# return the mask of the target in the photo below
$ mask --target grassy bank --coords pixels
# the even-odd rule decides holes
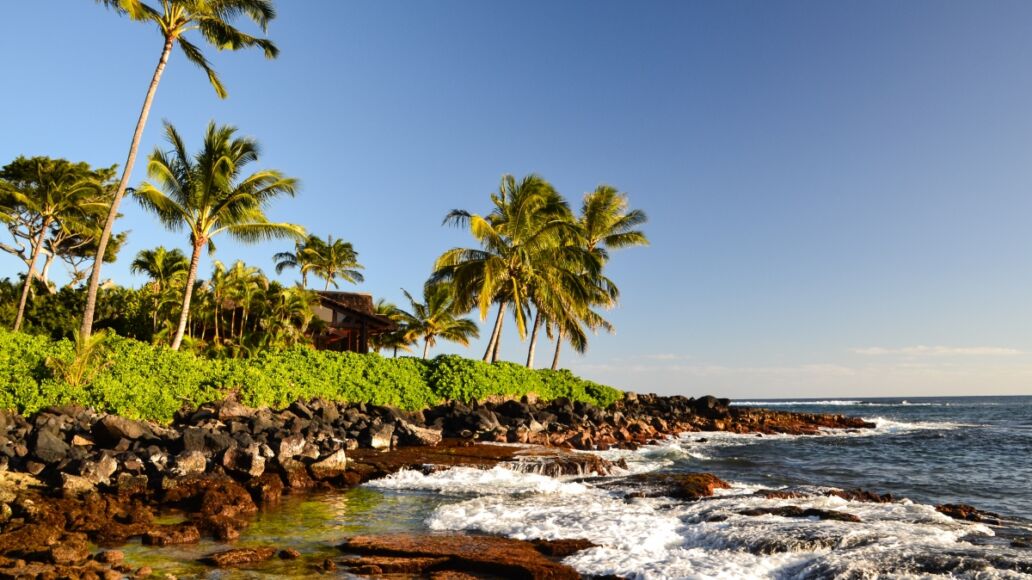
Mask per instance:
[[[73,342],[0,330],[0,407],[30,414],[49,405],[78,404],[135,418],[169,421],[182,404],[196,405],[224,397],[229,391],[236,391],[241,401],[251,406],[284,407],[294,400],[318,397],[338,401],[363,402],[415,410],[452,398],[468,402],[494,395],[513,396],[535,393],[545,400],[562,397],[606,407],[621,396],[621,391],[574,376],[569,371],[532,370],[510,363],[488,364],[455,356],[442,356],[428,360],[318,351],[303,347],[267,352],[248,359],[209,359],[117,336],[110,337],[92,355],[77,355]]]

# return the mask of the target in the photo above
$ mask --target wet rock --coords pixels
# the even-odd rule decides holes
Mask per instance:
[[[264,473],[265,467],[265,458],[260,452],[259,446],[253,444],[245,449],[238,447],[231,447],[224,454],[222,463],[225,468],[233,472],[255,478],[260,476]]]
[[[278,475],[271,473],[265,473],[260,477],[253,480],[248,484],[248,488],[253,498],[262,505],[268,505],[277,503],[280,499],[284,489],[284,485],[282,480]]]
[[[271,547],[259,547],[255,548],[243,548],[231,549],[214,553],[207,556],[201,560],[204,563],[218,567],[233,567],[262,562],[271,558],[276,554],[277,550]]]
[[[448,557],[408,557],[386,556],[365,556],[359,558],[342,561],[342,565],[350,572],[361,575],[408,574],[423,574],[434,568],[440,567],[450,562]]]
[[[287,459],[279,461],[284,482],[288,488],[295,489],[306,489],[314,486],[314,482],[309,475],[306,467],[302,462],[292,459]]]
[[[597,545],[587,540],[581,539],[567,539],[563,540],[532,540],[531,542],[538,551],[548,556],[558,558],[565,558],[577,552],[597,546]]]
[[[279,551],[278,556],[280,559],[289,560],[297,559],[301,557],[301,553],[297,550],[292,548],[287,548]]]
[[[199,543],[201,536],[200,530],[195,525],[189,524],[176,524],[170,525],[158,526],[146,532],[142,537],[142,541],[144,545],[162,546]]]
[[[493,575],[504,577],[563,580],[579,579],[580,575],[572,568],[548,559],[529,542],[492,536],[390,534],[379,536],[356,536],[349,539],[341,546],[341,550],[366,556],[381,556],[426,559],[447,558],[446,562],[436,565],[437,569],[461,572],[473,572],[490,570]]]
[[[731,486],[711,473],[645,473],[635,475],[619,480],[602,483],[607,487],[625,487],[630,486],[632,490],[628,495],[643,497],[665,497],[693,501],[712,496],[716,489],[727,489]]]
[[[739,514],[749,516],[756,516],[771,515],[789,518],[817,518],[823,520],[830,520],[848,522],[860,522],[861,520],[858,516],[844,512],[814,508],[802,508],[798,506],[781,506],[770,508],[756,508],[738,511]]]
[[[88,479],[84,477],[73,475],[66,473],[60,473],[62,494],[66,497],[77,497],[95,491],[95,484]]]
[[[1000,515],[979,510],[970,505],[964,504],[943,504],[935,506],[937,511],[955,519],[983,523],[990,525],[1001,525]]]
[[[891,503],[895,501],[894,497],[890,494],[878,494],[858,488],[851,490],[826,490],[822,495],[838,497],[850,501],[854,501],[872,503]]]
[[[104,551],[96,555],[95,559],[99,562],[112,565],[121,563],[124,559],[124,552],[117,550],[110,550]]]

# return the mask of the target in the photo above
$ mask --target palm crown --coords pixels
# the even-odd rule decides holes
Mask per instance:
[[[235,136],[236,129],[230,126],[208,125],[202,149],[193,157],[189,156],[179,135],[172,125],[166,123],[166,135],[173,150],[166,152],[156,149],[149,158],[148,175],[156,183],[144,182],[136,191],[136,195],[143,206],[157,215],[164,225],[171,230],[188,229],[193,250],[179,328],[171,346],[178,348],[185,330],[191,291],[202,249],[206,247],[211,254],[216,250],[212,238],[225,232],[242,242],[256,242],[269,239],[304,236],[304,229],[294,224],[270,222],[264,213],[269,201],[284,195],[294,196],[298,183],[275,170],[260,170],[244,176],[244,169],[259,158],[259,145],[252,139]]]

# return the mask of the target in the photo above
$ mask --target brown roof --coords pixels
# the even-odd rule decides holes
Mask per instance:
[[[396,329],[396,323],[391,318],[374,313],[372,295],[363,293],[354,293],[331,291],[316,291],[323,305],[334,310],[341,311],[353,316],[364,319],[376,326],[381,326],[384,331]]]

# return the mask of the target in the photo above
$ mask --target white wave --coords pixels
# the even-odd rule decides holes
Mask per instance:
[[[516,497],[503,494],[487,495],[439,507],[428,520],[429,528],[440,531],[476,531],[523,539],[586,539],[599,545],[564,560],[583,574],[614,574],[639,578],[775,578],[787,576],[804,567],[823,566],[835,569],[859,564],[870,565],[867,560],[880,551],[902,554],[926,554],[952,549],[961,544],[975,550],[980,549],[961,540],[971,534],[993,534],[986,526],[955,521],[926,506],[906,501],[888,504],[869,504],[822,496],[787,500],[769,499],[752,495],[755,486],[735,486],[712,499],[688,504],[659,498],[626,499],[590,486],[576,494],[540,494]],[[788,506],[838,510],[859,516],[861,523],[767,516],[751,517],[738,514],[743,508]]]
[[[519,494],[524,493],[547,494],[583,494],[588,488],[583,484],[552,478],[541,474],[520,472],[497,466],[490,469],[481,469],[466,467],[458,467],[426,474],[411,470],[402,470],[381,479],[366,482],[367,486],[382,489],[432,491],[450,494]]]
[[[831,406],[849,406],[866,404],[862,401],[858,400],[822,400],[818,401],[732,401],[730,405],[737,406],[759,406],[763,407],[776,406],[806,406],[810,405]]]

